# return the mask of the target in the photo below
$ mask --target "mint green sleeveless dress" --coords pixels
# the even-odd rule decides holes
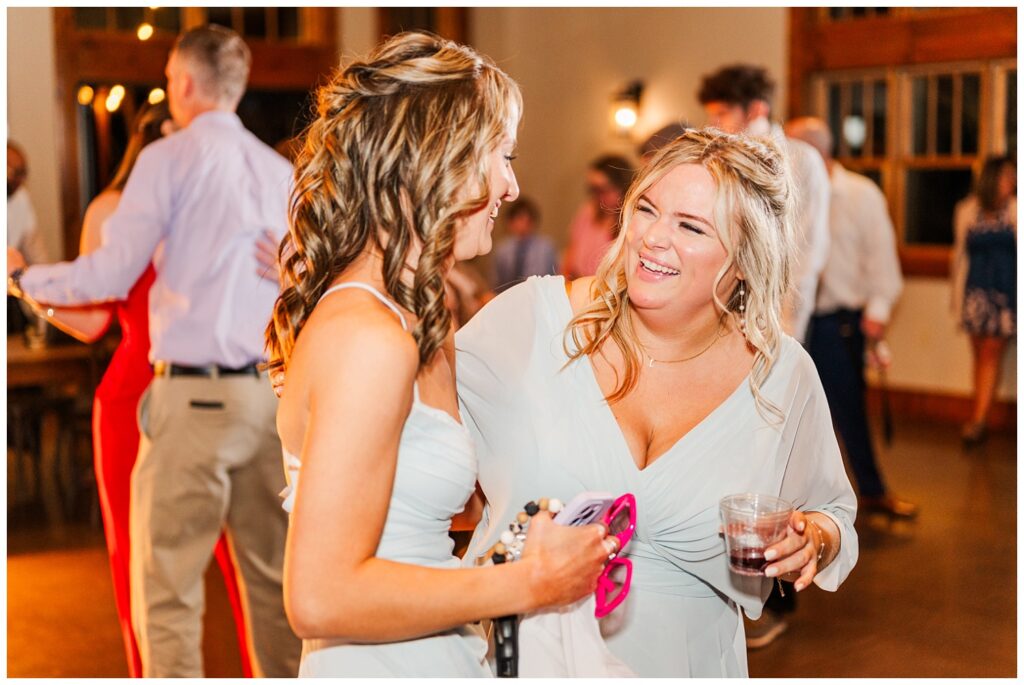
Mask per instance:
[[[444,411],[423,403],[414,384],[414,401],[400,438],[393,490],[385,523],[376,553],[376,557],[394,561],[441,568],[459,568],[460,560],[452,554],[454,543],[448,534],[452,517],[462,511],[476,485],[476,462],[472,440],[466,428]],[[430,636],[399,642],[372,644],[357,644],[342,640],[304,639],[299,672],[299,677],[492,677],[486,661],[487,643],[479,627],[466,625]],[[284,452],[288,485],[282,493],[285,510],[292,512],[302,464],[296,456]],[[323,296],[344,288],[358,288],[369,292],[395,312],[407,331],[405,319],[393,303],[372,287],[361,283],[344,283],[329,289]],[[324,535],[337,534],[339,522],[324,521]],[[409,602],[416,602],[416,596],[409,596]]]

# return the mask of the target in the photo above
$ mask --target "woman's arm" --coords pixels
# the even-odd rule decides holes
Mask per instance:
[[[608,553],[602,527],[569,528],[552,524],[547,514],[538,514],[531,523],[530,538],[521,561],[492,567],[437,569],[376,558],[392,492],[400,436],[410,408],[418,357],[414,342],[395,322],[365,317],[360,326],[351,326],[351,321],[337,316],[314,331],[309,325],[303,332],[307,344],[302,357],[293,358],[288,374],[294,379],[309,377],[309,414],[301,456],[302,466],[286,548],[284,586],[286,611],[295,633],[304,638],[339,638],[365,642],[396,641],[426,635],[471,621],[569,603],[591,592]],[[315,374],[301,370],[302,358],[316,360]]]
[[[53,325],[84,343],[93,343],[103,336],[112,321],[114,309],[109,303],[76,307],[51,307],[37,310],[37,314],[42,312]],[[85,255],[97,249],[101,242],[101,227],[103,222],[116,208],[121,193],[114,191],[104,191],[89,204],[84,217],[80,246],[80,254]]]
[[[825,590],[835,590],[855,565],[858,557],[858,537],[853,524],[856,513],[856,497],[847,476],[833,427],[827,400],[813,362],[801,347],[789,352],[799,356],[791,374],[792,401],[783,403],[789,407],[783,426],[783,444],[789,452],[779,496],[793,503],[797,511],[792,515],[786,538],[766,550],[766,556],[776,560],[766,570],[767,574],[796,580],[797,589],[803,589],[813,581]]]

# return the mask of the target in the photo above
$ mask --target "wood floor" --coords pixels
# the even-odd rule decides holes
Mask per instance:
[[[797,611],[788,618],[790,629],[774,644],[749,654],[750,674],[755,677],[1013,677],[1017,674],[1016,539],[1016,436],[994,436],[986,445],[966,452],[959,445],[956,427],[897,422],[895,443],[879,457],[891,489],[923,507],[917,522],[895,526],[867,517],[859,517],[860,560],[847,582],[834,594],[812,588],[799,594]],[[7,675],[11,677],[122,677],[127,675],[101,533],[84,525],[45,529],[13,524],[8,530]],[[216,572],[208,571],[204,655],[208,676],[241,676],[228,604]]]

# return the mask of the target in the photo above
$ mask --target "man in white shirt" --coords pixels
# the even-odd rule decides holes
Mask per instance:
[[[114,213],[104,222],[101,247],[71,262],[12,269],[9,253],[9,288],[41,304],[70,305],[124,298],[152,261],[157,274],[149,295],[150,359],[155,375],[139,405],[140,448],[132,475],[130,509],[130,564],[132,620],[146,677],[202,677],[203,578],[222,528],[227,528],[243,598],[254,676],[296,677],[301,644],[290,629],[283,607],[282,578],[287,519],[277,493],[285,486],[281,448],[275,427],[276,398],[259,365],[264,356],[264,331],[280,288],[258,264],[250,246],[267,230],[280,239],[286,229],[292,166],[245,128],[235,110],[244,93],[250,66],[249,49],[234,31],[211,25],[182,33],[171,52],[166,69],[169,109],[181,130],[147,146],[139,156]]]
[[[828,174],[819,155],[806,143],[785,137],[780,126],[770,121],[771,105],[774,86],[765,69],[750,64],[725,67],[703,79],[698,98],[705,110],[707,124],[735,134],[742,134],[754,137],[770,137],[783,152],[792,170],[797,193],[797,203],[795,220],[797,245],[799,254],[793,266],[793,287],[783,307],[783,327],[787,333],[803,344],[807,326],[813,312],[818,279],[827,259],[829,246],[828,212],[829,192]]]
[[[864,361],[866,352],[872,353],[883,338],[892,308],[902,289],[902,280],[893,227],[884,195],[869,178],[846,169],[832,157],[833,137],[826,123],[819,118],[803,117],[789,122],[785,129],[788,136],[805,141],[818,151],[829,169],[832,191],[830,216],[831,248],[821,282],[808,336],[808,350],[818,369],[834,420],[843,442],[848,460],[858,485],[859,507],[862,511],[878,511],[894,517],[911,518],[917,514],[917,506],[889,494],[877,465],[865,407]]]
[[[7,142],[7,245],[20,251],[28,264],[45,263],[48,259],[47,249],[38,228],[36,214],[27,189],[24,184],[28,175],[27,159],[21,149],[15,143]]]

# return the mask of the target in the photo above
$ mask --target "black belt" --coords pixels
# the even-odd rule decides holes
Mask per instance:
[[[163,361],[156,361],[153,366],[154,375],[158,377],[165,376],[169,377],[182,376],[194,376],[210,378],[217,378],[223,376],[239,376],[250,375],[258,377],[260,373],[258,365],[254,363],[238,368],[227,367],[215,364],[200,366],[193,366],[181,365]]]

